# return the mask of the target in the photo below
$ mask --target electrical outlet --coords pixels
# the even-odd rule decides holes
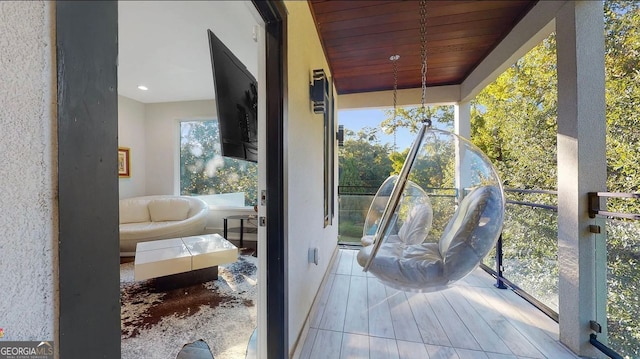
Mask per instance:
[[[309,262],[314,264],[317,265],[318,265],[319,261],[318,250],[318,248],[310,248],[308,254],[308,258]]]

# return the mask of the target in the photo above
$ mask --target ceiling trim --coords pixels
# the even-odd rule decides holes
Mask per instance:
[[[393,108],[393,90],[386,91],[382,91],[359,93],[355,93],[339,95],[337,103],[339,110],[373,108]],[[448,85],[444,86],[427,87],[426,96],[426,104],[431,105],[453,104],[459,101],[460,95],[460,85]],[[397,95],[397,106],[416,106],[421,104],[422,92],[420,88],[413,88],[411,89],[399,89]]]
[[[467,77],[461,85],[459,102],[470,101],[489,84],[497,79],[497,77],[555,30],[555,18],[559,10],[568,1],[538,1],[535,5],[500,43],[496,47]]]

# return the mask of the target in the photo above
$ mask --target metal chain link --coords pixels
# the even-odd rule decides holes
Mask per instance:
[[[389,58],[392,62],[393,68],[394,83],[393,94],[393,101],[394,119],[393,123],[394,129],[393,136],[394,134],[394,146],[393,148],[395,152],[397,149],[396,133],[397,119],[397,95],[398,75],[397,62],[400,57],[399,55],[393,55]]]
[[[421,104],[423,115],[422,122],[426,123],[431,128],[431,121],[426,115],[425,100],[426,102],[426,90],[427,60],[426,37],[427,33],[426,22],[427,9],[426,8],[426,0],[420,0],[420,31],[421,53],[421,85],[422,87]]]

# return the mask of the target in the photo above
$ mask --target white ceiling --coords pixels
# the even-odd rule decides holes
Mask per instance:
[[[211,29],[257,78],[258,58],[258,45],[253,38],[254,29],[260,20],[255,9],[251,3],[246,1],[119,1],[119,37],[118,94],[145,103],[214,99],[214,92],[207,29]],[[138,90],[139,84],[148,87],[148,91]]]

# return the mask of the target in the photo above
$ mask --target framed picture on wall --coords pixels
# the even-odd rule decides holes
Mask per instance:
[[[118,147],[118,173],[119,177],[130,177],[131,173],[130,172],[130,148],[124,147]]]

